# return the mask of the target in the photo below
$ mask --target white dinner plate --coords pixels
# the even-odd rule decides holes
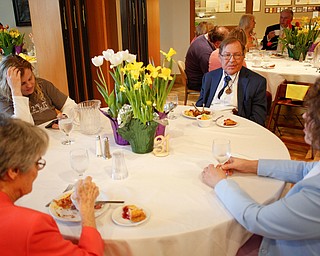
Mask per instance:
[[[239,122],[233,119],[228,117],[223,117],[225,118],[219,118],[216,122],[217,125],[221,127],[227,128],[231,128],[236,127],[239,125]],[[228,119],[228,118],[237,122],[237,124],[232,126],[230,126],[224,125],[224,120],[227,119]]]
[[[250,67],[257,68],[261,68],[263,66],[261,65],[253,65]]]
[[[49,212],[52,217],[57,220],[65,222],[80,222],[81,218],[78,210],[76,209],[62,209],[64,208],[58,206],[54,200],[59,200],[66,197],[74,192],[72,191],[67,191],[54,199],[49,206]],[[109,208],[110,204],[103,204],[101,208],[95,210],[95,215],[96,219],[98,217]],[[101,191],[97,199],[98,200],[107,200],[107,198]]]
[[[146,215],[146,218],[143,220],[139,222],[131,222],[130,220],[122,218],[123,208],[125,206],[121,206],[115,209],[112,214],[112,218],[113,222],[117,224],[117,225],[130,227],[133,226],[137,226],[141,224],[147,222],[150,217],[151,214],[149,209],[136,205],[139,208],[143,209]]]
[[[190,119],[195,119],[197,118],[193,116],[189,116],[184,113],[189,110],[191,109],[187,109],[182,111],[182,116],[183,116]],[[206,111],[210,111],[210,115],[214,116],[212,115],[214,114],[212,110],[213,109],[207,108],[205,108]],[[201,107],[200,107],[201,109],[203,108]]]

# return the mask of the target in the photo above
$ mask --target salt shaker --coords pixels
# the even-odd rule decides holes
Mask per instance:
[[[96,157],[102,157],[102,153],[101,142],[100,135],[97,135],[96,138]]]
[[[106,138],[103,138],[103,158],[106,159],[108,158],[109,159],[111,158],[110,149],[110,147],[108,137],[104,137]]]

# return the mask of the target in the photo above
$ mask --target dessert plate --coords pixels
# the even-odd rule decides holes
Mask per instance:
[[[79,212],[75,207],[73,208],[65,209],[59,206],[56,201],[62,200],[62,199],[66,198],[74,192],[72,191],[67,191],[54,199],[49,206],[49,212],[52,217],[57,220],[65,222],[80,222],[81,218]],[[110,204],[102,204],[100,209],[95,209],[95,217],[97,218],[109,208]],[[101,191],[97,199],[98,200],[105,200],[108,198]]]
[[[137,226],[142,224],[149,220],[151,214],[149,209],[148,209],[139,205],[135,205],[139,208],[143,209],[146,215],[146,218],[143,220],[139,222],[133,222],[127,219],[125,219],[122,217],[123,209],[124,206],[119,207],[114,210],[112,214],[112,219],[115,224],[122,226],[126,226],[128,227],[133,226]]]
[[[227,126],[229,125],[224,125],[224,120],[228,118],[221,118],[217,120],[216,123],[218,126],[226,128],[230,128],[237,127],[239,124],[239,122],[231,118],[228,119],[230,119],[237,122],[237,124],[230,126],[232,125]]]

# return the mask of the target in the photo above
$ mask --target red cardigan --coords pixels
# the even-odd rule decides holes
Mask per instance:
[[[64,239],[61,234],[53,218],[49,215],[27,208],[15,206],[6,193],[0,192],[0,249],[1,255],[8,256],[28,256],[43,255],[48,256],[52,255],[57,256],[64,255],[68,256],[87,255],[103,255],[103,242],[99,232],[95,229],[90,227],[83,227],[80,239],[78,245],[73,244],[72,242]]]

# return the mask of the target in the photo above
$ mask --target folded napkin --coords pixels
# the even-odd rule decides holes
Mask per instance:
[[[287,84],[286,94],[286,98],[289,98],[295,100],[303,100],[309,88],[309,86],[296,84]]]

